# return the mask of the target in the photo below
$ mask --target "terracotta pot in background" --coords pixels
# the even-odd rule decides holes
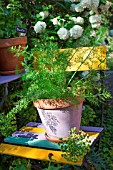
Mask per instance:
[[[16,46],[18,49],[19,44],[21,47],[25,47],[27,43],[27,37],[25,36],[23,37],[14,38],[4,39],[0,39],[0,73],[1,75],[5,75],[18,74],[24,72],[24,68],[21,63],[22,62],[24,61],[24,57],[22,56],[16,57],[15,58],[14,53],[10,52],[8,49],[13,46]]]

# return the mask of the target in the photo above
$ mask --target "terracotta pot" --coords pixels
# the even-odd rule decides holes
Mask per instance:
[[[20,44],[21,48],[26,46],[27,42],[27,37],[25,36],[23,37],[14,38],[4,39],[0,39],[0,74],[3,75],[7,75],[16,74],[24,72],[24,68],[21,63],[22,62],[24,61],[24,57],[22,56],[16,57],[15,58],[14,53],[10,52],[9,49],[10,47],[15,46],[18,48],[18,47]]]
[[[46,130],[46,131],[48,138],[49,139],[53,141],[53,140],[57,142],[58,142],[59,138],[63,138],[64,139],[68,137],[69,135],[68,130],[69,132],[71,128],[76,127],[78,131],[80,128],[81,118],[82,110],[83,100],[79,100],[81,101],[75,106],[71,105],[70,104],[65,102],[63,104],[62,100],[57,101],[50,99],[46,99],[48,100],[40,100],[36,102],[34,102],[34,106],[36,107],[42,122]]]

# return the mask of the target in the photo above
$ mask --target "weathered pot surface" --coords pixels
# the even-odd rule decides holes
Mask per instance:
[[[69,104],[71,103],[63,102],[62,99],[60,104],[60,101],[55,101],[51,99],[46,99],[48,100],[38,100],[38,102],[34,102],[34,106],[36,107],[42,122],[46,130],[47,135],[48,139],[50,139],[58,141],[60,139],[58,138],[63,138],[63,139],[68,137],[69,135],[69,131],[72,129],[70,128],[76,127],[78,131],[80,129],[80,125],[81,119],[82,109],[83,101],[82,101],[78,104],[74,106],[72,105]],[[48,104],[48,102],[50,106],[51,104],[51,108],[49,108]],[[66,106],[61,106],[63,104]],[[41,107],[44,106],[44,108]]]

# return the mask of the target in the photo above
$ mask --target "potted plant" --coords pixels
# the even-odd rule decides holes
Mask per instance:
[[[95,73],[90,72],[84,77],[78,79],[77,72],[79,67],[70,75],[66,70],[67,67],[70,66],[70,61],[69,57],[72,53],[72,48],[80,46],[92,46],[101,45],[102,39],[104,36],[100,36],[100,31],[105,35],[107,28],[100,25],[103,25],[103,21],[100,13],[101,9],[98,2],[94,4],[89,4],[89,2],[78,2],[77,5],[67,1],[63,3],[60,1],[60,12],[63,11],[59,15],[59,8],[54,8],[59,4],[55,3],[55,7],[51,1],[51,4],[45,2],[39,9],[39,14],[38,12],[34,20],[39,20],[34,25],[35,21],[33,23],[34,30],[36,33],[36,38],[33,37],[34,41],[31,41],[32,46],[31,50],[26,48],[23,52],[17,52],[18,57],[21,53],[25,57],[26,61],[24,64],[26,68],[26,74],[22,77],[23,83],[23,90],[19,92],[20,99],[17,103],[16,107],[11,110],[11,113],[15,113],[23,108],[27,108],[28,102],[34,102],[34,106],[38,108],[39,113],[43,118],[43,124],[45,125],[47,121],[49,131],[47,133],[46,137],[51,140],[51,137],[58,140],[60,137],[65,138],[69,135],[67,131],[74,126],[76,126],[78,130],[80,127],[80,122],[81,118],[82,106],[84,98],[89,100],[93,103],[98,103],[100,100],[108,97],[106,91],[102,91],[105,93],[101,93],[100,88],[94,80]],[[63,114],[73,119],[72,123],[67,127],[61,129],[63,123],[60,123],[60,121],[56,115],[50,115],[51,109],[53,113],[53,107],[60,116],[62,114],[58,112],[58,108],[63,109]],[[71,9],[69,15],[66,15],[65,8]],[[57,134],[57,128],[59,123],[60,130],[58,133],[62,132],[62,134]],[[75,115],[79,115],[79,121],[74,120]],[[71,106],[71,113],[76,113],[71,116],[68,113]],[[61,48],[70,49],[62,52],[58,49],[63,49]],[[68,119],[62,116],[63,122]],[[65,108],[68,108],[67,114],[65,114]],[[100,11],[95,11],[98,7]],[[81,13],[84,17],[79,17]],[[80,116],[78,112],[80,108]],[[43,106],[46,106],[45,111]],[[81,6],[82,4],[82,8],[77,8]],[[89,13],[86,13],[88,9]],[[82,56],[77,56],[80,58]],[[88,56],[85,56],[86,59]],[[49,104],[49,107],[46,105]],[[47,115],[47,118],[44,116]],[[87,64],[91,64],[89,62]]]
[[[97,86],[97,82],[94,79],[95,71],[91,71],[84,77],[79,78],[77,75],[77,71],[71,73],[72,75],[65,70],[70,64],[70,59],[69,57],[73,49],[65,50],[61,52],[57,44],[51,41],[46,40],[42,39],[44,40],[38,42],[40,43],[36,45],[29,52],[27,48],[22,52],[18,51],[18,55],[23,54],[26,60],[25,65],[27,72],[22,76],[23,84],[22,83],[23,89],[17,95],[20,96],[20,100],[16,103],[16,107],[11,110],[11,113],[15,113],[28,106],[29,102],[33,102],[35,107],[36,107],[44,125],[46,130],[46,136],[49,140],[58,142],[60,137],[64,139],[68,137],[68,132],[71,128],[76,127],[79,131],[80,127],[82,108],[84,98],[89,100],[93,103],[98,103],[102,99],[106,98],[108,94],[106,91],[100,94],[100,86]]]
[[[0,74],[3,75],[7,75],[24,72],[24,68],[21,63],[22,62],[24,61],[24,57],[23,56],[15,57],[13,53],[10,50],[11,47],[16,46],[17,49],[20,46],[21,49],[26,46],[27,42],[27,38],[26,36],[21,34],[19,38],[19,34],[16,30],[16,27],[21,27],[25,26],[22,22],[21,7],[19,3],[17,2],[12,2],[8,4],[4,2],[0,4],[0,18],[2,18],[2,20],[0,23]]]

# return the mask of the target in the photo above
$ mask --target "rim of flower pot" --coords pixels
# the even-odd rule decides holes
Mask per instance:
[[[23,45],[27,44],[27,36],[22,36],[24,37],[9,38],[5,39],[0,39],[0,48],[9,47],[19,45]]]
[[[58,138],[60,139],[49,137],[47,133],[45,133],[45,135],[46,139],[52,142],[57,143],[61,143],[67,140],[67,138],[60,138],[62,139]]]
[[[40,99],[38,100],[34,102],[33,102],[35,107],[37,108],[44,109],[56,109],[68,107],[70,106],[70,103],[62,101],[61,99],[57,100],[53,99]]]
[[[8,76],[7,75],[20,74],[25,72],[25,69],[21,69],[17,70],[7,71],[0,71],[0,75],[6,76],[4,75]]]
[[[47,109],[57,109],[69,107],[76,105],[84,101],[84,99],[82,98],[79,99],[79,96],[78,99],[76,100],[78,100],[76,104],[72,104],[71,102],[66,102],[61,99],[56,100],[54,99],[40,99],[36,101],[33,102],[34,106],[37,108],[49,110]]]

